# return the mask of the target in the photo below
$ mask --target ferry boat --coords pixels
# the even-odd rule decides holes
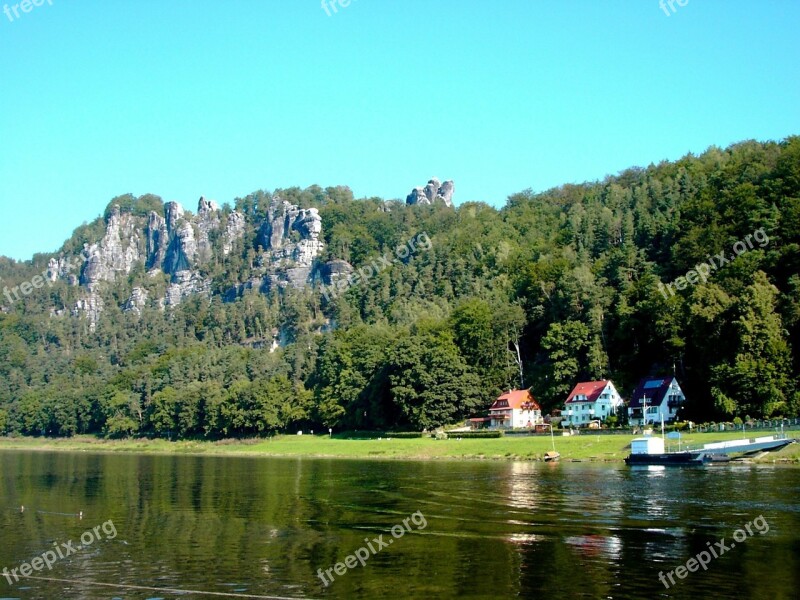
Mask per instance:
[[[704,444],[700,449],[671,452],[664,452],[664,437],[648,437],[634,439],[631,444],[631,453],[624,461],[629,465],[699,466],[713,463],[730,462],[730,454],[778,450],[796,441],[782,434],[762,437]]]

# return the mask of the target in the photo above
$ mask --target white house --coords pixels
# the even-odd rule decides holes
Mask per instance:
[[[687,399],[675,377],[663,377],[661,378],[646,378],[642,379],[634,392],[628,409],[629,421],[632,425],[640,425],[648,423],[660,423],[662,419],[666,423],[677,419],[678,411]],[[643,410],[645,406],[645,412],[643,418]]]
[[[584,426],[593,421],[602,421],[612,415],[616,415],[618,410],[624,403],[611,380],[602,380],[600,381],[584,382],[578,383],[567,398],[562,414],[564,424],[571,426]]]
[[[529,390],[513,390],[498,397],[489,410],[490,427],[497,428],[521,428],[532,427],[543,422],[542,418],[541,409]]]

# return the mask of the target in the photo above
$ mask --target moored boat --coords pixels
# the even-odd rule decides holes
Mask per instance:
[[[735,440],[705,444],[702,448],[694,450],[687,450],[675,452],[665,452],[663,438],[656,437],[635,438],[631,443],[631,453],[624,461],[629,465],[699,466],[708,464],[730,462],[730,454],[745,454],[758,451],[775,451],[796,441],[783,435],[774,435],[751,439]]]

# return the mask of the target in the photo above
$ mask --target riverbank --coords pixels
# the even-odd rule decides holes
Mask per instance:
[[[442,459],[491,460],[542,460],[544,453],[552,449],[550,436],[509,436],[493,439],[459,439],[437,440],[429,438],[405,439],[350,439],[342,437],[285,435],[264,439],[205,441],[180,441],[174,442],[158,439],[109,440],[92,436],[78,436],[66,439],[24,438],[0,438],[0,450],[60,451],[77,452],[126,452],[130,453],[290,457],[325,457],[332,458],[434,460]],[[564,461],[622,462],[630,451],[630,441],[638,436],[628,435],[596,435],[585,433],[575,436],[555,438],[556,449]],[[800,464],[800,444],[794,444],[778,452],[768,453],[752,462],[771,464],[776,463]],[[742,438],[742,433],[724,433],[686,434],[682,443],[694,446],[699,444]],[[673,443],[668,443],[669,449],[678,449]],[[795,437],[800,438],[800,432],[794,432]],[[768,435],[767,431],[757,435]]]

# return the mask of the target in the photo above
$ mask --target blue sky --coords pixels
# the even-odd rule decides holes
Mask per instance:
[[[225,203],[261,188],[349,184],[357,197],[400,198],[432,176],[456,181],[456,203],[478,200],[502,207],[508,195],[529,187],[539,191],[563,183],[600,179],[621,170],[751,138],[776,140],[800,132],[800,80],[798,76],[800,3],[793,0],[690,0],[667,16],[657,0],[593,1],[356,0],[328,16],[318,0],[122,1],[49,0],[16,18],[10,1],[10,17],[0,12],[0,254],[20,259],[57,249],[77,225],[95,218],[115,195],[154,193],[194,209],[201,194]]]

